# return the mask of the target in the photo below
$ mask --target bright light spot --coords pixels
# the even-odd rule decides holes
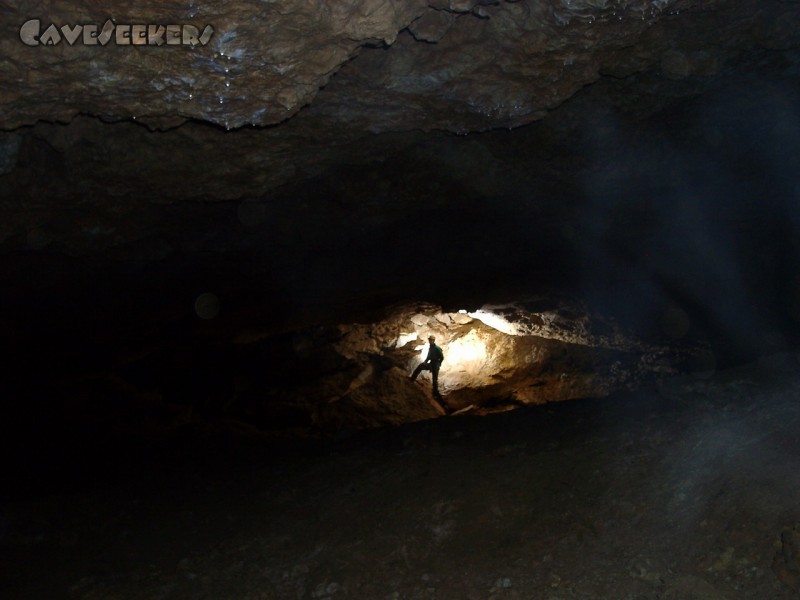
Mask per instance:
[[[465,388],[480,388],[495,383],[494,375],[512,366],[508,354],[516,346],[504,336],[525,336],[524,325],[517,325],[499,314],[495,314],[492,310],[506,307],[486,306],[474,312],[464,309],[452,313],[428,315],[421,312],[410,317],[410,322],[394,341],[394,348],[413,348],[416,355],[409,363],[410,370],[425,361],[430,349],[427,337],[432,334],[436,337],[436,342],[443,350],[444,358],[439,375],[441,390],[449,392]]]
[[[468,313],[470,317],[479,320],[490,327],[508,335],[519,335],[520,333],[516,325],[511,323],[502,316],[482,310],[479,310],[474,312]]]
[[[470,373],[476,373],[485,363],[488,356],[486,347],[484,342],[475,330],[471,330],[468,334],[453,341],[446,345],[443,349],[445,356],[445,360],[443,364],[443,370],[451,371],[466,371]]]

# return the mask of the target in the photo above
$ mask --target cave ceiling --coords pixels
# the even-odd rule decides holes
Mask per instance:
[[[625,286],[618,263],[637,248],[657,208],[633,206],[642,193],[691,183],[691,168],[715,152],[737,165],[764,139],[775,143],[778,128],[796,126],[800,3],[786,0],[524,0],[512,2],[365,0],[343,3],[317,0],[189,2],[154,0],[109,9],[88,1],[56,1],[0,2],[0,149],[2,278],[20,304],[47,296],[69,279],[72,305],[86,306],[98,280],[129,286],[131,273],[166,297],[169,289],[255,294],[257,304],[314,313],[318,305],[361,308],[403,299],[430,300],[458,310],[464,302],[502,301],[546,283],[565,289],[599,271]],[[658,282],[688,297],[707,283],[691,276],[696,263],[687,258],[659,264],[661,248],[654,249],[650,268]],[[127,44],[123,33],[128,24],[191,25],[203,39],[173,44]],[[599,232],[593,210],[615,201],[612,232]],[[611,240],[612,250],[602,269],[580,257],[601,260],[594,246]],[[420,269],[417,256],[434,253],[446,268]],[[116,29],[101,43],[76,26],[102,34],[110,18]],[[753,190],[773,179],[766,171],[746,180]],[[797,158],[794,138],[782,159],[785,168]],[[748,208],[722,218],[737,228]],[[747,235],[768,239],[763,222]],[[734,177],[725,187],[752,190]],[[152,305],[139,303],[138,310],[153,315]]]
[[[458,133],[524,125],[540,118],[604,75],[622,79],[654,69],[669,80],[713,76],[759,48],[784,49],[797,45],[796,2],[732,0],[552,0],[508,2],[363,0],[345,3],[293,0],[273,2],[246,1],[205,3],[153,0],[104,14],[93,1],[3,3],[2,127],[13,128],[43,120],[66,122],[83,113],[109,121],[136,119],[155,128],[171,127],[190,119],[229,128],[275,125],[288,121],[309,105],[315,119],[327,125],[373,132],[438,129]],[[119,25],[148,23],[214,27],[209,39],[193,45],[119,45],[115,34],[105,46],[56,38],[56,45],[41,46],[47,26],[102,25],[110,17]],[[33,19],[40,21],[27,43],[22,43],[21,25]]]
[[[347,3],[313,1],[181,3],[160,0],[115,7],[110,16],[92,2],[4,2],[0,52],[0,171],[5,177],[3,196],[30,200],[51,197],[107,212],[109,198],[158,203],[254,198],[331,173],[338,166],[394,161],[412,180],[427,169],[446,179],[487,178],[473,166],[516,159],[533,165],[569,195],[588,145],[595,144],[622,117],[632,129],[673,118],[668,127],[689,132],[698,122],[666,112],[685,100],[712,93],[737,97],[743,87],[770,90],[796,76],[798,3],[781,0],[563,0],[500,2],[464,0],[429,2],[369,0]],[[124,45],[111,33],[104,45],[66,37],[76,27],[104,29],[112,17],[122,31],[128,23],[185,24],[213,34],[194,45]],[[3,239],[38,225],[10,215],[0,233]],[[507,181],[471,185],[486,197],[506,194]],[[512,154],[497,151],[509,143],[501,133],[521,130]],[[452,136],[488,133],[468,144]],[[551,122],[530,132],[526,124]],[[397,158],[417,153],[419,160]]]

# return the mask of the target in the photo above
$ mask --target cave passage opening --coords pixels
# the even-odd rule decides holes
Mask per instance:
[[[501,350],[509,345],[504,336],[514,335],[514,326],[503,317],[485,309],[474,311],[461,309],[456,312],[439,312],[429,317],[423,314],[417,314],[409,320],[410,332],[403,332],[397,339],[395,348],[401,348],[410,343],[419,354],[410,361],[409,369],[427,358],[429,346],[425,341],[432,335],[445,354],[439,376],[440,390],[446,395],[465,388],[479,388],[489,386],[505,371],[512,371],[515,367],[513,354]],[[426,380],[431,378],[430,372],[423,371],[421,377]],[[532,359],[526,356],[526,363]]]
[[[328,379],[322,390],[340,390],[314,414],[314,423],[323,430],[344,427],[368,427],[444,416],[435,402],[430,373],[423,371],[416,384],[408,384],[408,375],[428,357],[428,336],[433,336],[445,355],[438,377],[438,391],[443,395],[443,407],[451,413],[489,414],[528,405],[607,395],[619,389],[632,389],[648,380],[673,373],[687,350],[645,342],[621,330],[617,324],[574,306],[549,300],[526,304],[486,305],[474,310],[445,310],[435,305],[414,305],[395,307],[384,319],[368,324],[339,325],[341,335],[335,342],[336,351],[348,361],[349,366]]]

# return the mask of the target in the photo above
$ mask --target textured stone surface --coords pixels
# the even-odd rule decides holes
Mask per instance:
[[[129,7],[98,8],[94,2],[4,4],[2,45],[3,61],[3,125],[14,126],[41,118],[64,120],[82,111],[112,119],[138,117],[154,119],[195,118],[229,126],[278,123],[294,114],[314,97],[318,90],[343,63],[350,59],[362,44],[390,44],[419,8],[419,4],[384,0],[355,2],[346,4],[317,1],[189,3],[158,0]],[[62,43],[52,47],[22,45],[17,34],[20,26],[30,18],[40,18],[44,24],[104,23],[110,17],[119,24],[134,23],[213,25],[215,33],[206,46],[118,46],[113,42],[101,47]]]
[[[75,199],[107,206],[109,197],[146,198],[155,202],[263,197],[281,185],[312,179],[336,164],[390,161],[395,150],[419,145],[421,137],[375,137],[369,133],[438,130],[460,133],[518,127],[552,113],[579,90],[590,90],[596,106],[558,118],[550,139],[530,138],[530,146],[517,149],[550,170],[556,143],[581,142],[580,136],[601,137],[615,126],[604,104],[638,118],[656,115],[676,103],[718,88],[735,72],[767,80],[791,76],[792,49],[797,47],[800,33],[784,24],[797,21],[797,3],[703,2],[532,2],[438,5],[355,3],[336,12],[325,5],[242,2],[177,7],[168,3],[143,4],[114,16],[118,19],[213,21],[218,30],[207,47],[172,47],[26,46],[18,39],[19,24],[34,15],[45,21],[85,22],[102,19],[90,3],[6,5],[0,40],[0,128],[48,120],[3,136],[0,169],[7,176],[0,197]],[[456,175],[467,158],[471,174],[480,174],[478,154],[459,153],[460,166],[444,152],[428,160],[446,161]],[[571,187],[576,163],[549,179]],[[31,215],[12,214],[2,220],[5,231]],[[236,128],[231,134],[201,122]],[[485,191],[498,185],[475,182]],[[278,127],[242,127],[278,123]],[[170,129],[152,135],[149,128]]]
[[[539,118],[606,72],[625,75],[660,65],[668,77],[706,76],[754,45],[783,49],[797,44],[798,31],[785,25],[798,15],[792,3],[717,0],[664,0],[473,2],[424,2],[420,0],[362,0],[345,4],[318,0],[246,1],[206,3],[153,0],[127,8],[100,9],[92,2],[4,2],[0,47],[0,126],[10,128],[42,119],[68,121],[78,114],[90,114],[112,120],[135,118],[154,127],[171,127],[189,118],[230,128],[281,123],[317,99],[320,89],[331,83],[323,111],[328,118],[364,129],[380,131],[423,127],[462,132],[499,126],[512,128]],[[111,16],[118,25],[138,23],[212,25],[215,32],[206,46],[117,46],[116,34],[106,46],[60,43],[54,46],[27,46],[20,41],[20,25],[35,17],[42,25],[102,24]]]

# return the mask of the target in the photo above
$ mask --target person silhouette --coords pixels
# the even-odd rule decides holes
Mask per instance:
[[[441,364],[444,359],[443,350],[435,344],[435,338],[432,334],[428,339],[429,343],[429,349],[425,360],[417,366],[413,373],[409,377],[412,381],[416,380],[420,373],[424,370],[430,371],[432,375],[432,387],[433,395],[440,401],[443,399],[439,391],[438,384],[438,376]]]

